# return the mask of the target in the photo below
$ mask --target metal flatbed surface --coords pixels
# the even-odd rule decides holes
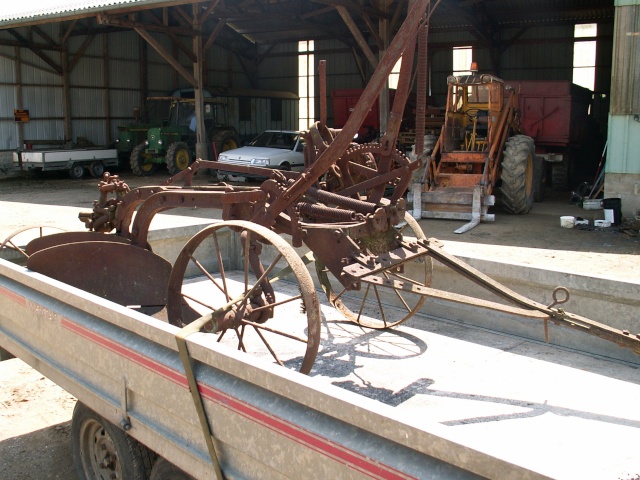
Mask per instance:
[[[403,418],[412,418],[415,425],[435,423],[443,426],[443,434],[453,440],[553,478],[564,479],[634,479],[640,476],[640,371],[635,367],[449,321],[421,316],[391,331],[367,331],[328,319],[326,335],[312,376],[394,407]]]
[[[640,476],[640,369],[636,366],[609,360],[427,315],[430,300],[421,308],[422,314],[393,329],[384,331],[365,329],[348,322],[328,303],[320,290],[318,294],[322,302],[323,323],[321,348],[311,374],[312,378],[335,385],[393,407],[399,416],[418,428],[438,426],[438,433],[451,440],[549,477],[560,479],[634,480]],[[280,285],[279,291],[295,292],[291,285]],[[492,315],[479,308],[478,315]]]

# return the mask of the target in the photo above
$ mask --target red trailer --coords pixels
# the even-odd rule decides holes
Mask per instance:
[[[363,89],[341,89],[332,91],[332,99],[334,122],[334,128],[342,128],[346,122],[363,93]],[[368,142],[374,140],[380,132],[380,118],[379,101],[377,98],[358,131],[358,142]],[[390,105],[394,100],[395,90],[391,89],[389,92]]]
[[[518,94],[518,107],[521,113],[521,132],[534,139],[537,155],[541,156],[552,165],[552,187],[557,188],[568,188],[569,175],[576,167],[575,163],[578,159],[575,154],[576,148],[586,140],[588,135],[589,111],[592,99],[592,92],[569,81],[548,81],[526,80],[524,81],[505,81],[506,85],[512,86]]]

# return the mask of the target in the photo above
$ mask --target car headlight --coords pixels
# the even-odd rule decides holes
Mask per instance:
[[[163,142],[160,138],[157,143],[159,144],[157,145],[162,145],[163,143]]]
[[[269,159],[263,158],[254,158],[252,159],[251,160],[251,164],[256,165],[269,165]]]
[[[131,142],[131,139],[128,139],[126,140],[128,144],[129,143]],[[119,143],[119,140],[118,141]]]
[[[120,143],[120,139],[116,139],[115,143],[116,141],[116,143]]]

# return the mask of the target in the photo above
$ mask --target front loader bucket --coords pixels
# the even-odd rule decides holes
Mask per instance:
[[[78,243],[66,243],[42,249],[30,256],[27,261],[27,268],[121,305],[143,310],[148,314],[160,311],[166,304],[168,279],[172,268],[169,262],[148,250],[118,241],[91,241]]]

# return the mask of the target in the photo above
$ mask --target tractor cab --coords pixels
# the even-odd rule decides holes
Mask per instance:
[[[447,80],[448,84],[447,104],[442,152],[460,151],[477,152],[486,151],[495,137],[492,133],[492,128],[503,109],[503,95],[504,85],[502,80],[492,75],[477,73],[477,66],[474,61],[471,67],[471,74],[462,76],[449,76]]]

